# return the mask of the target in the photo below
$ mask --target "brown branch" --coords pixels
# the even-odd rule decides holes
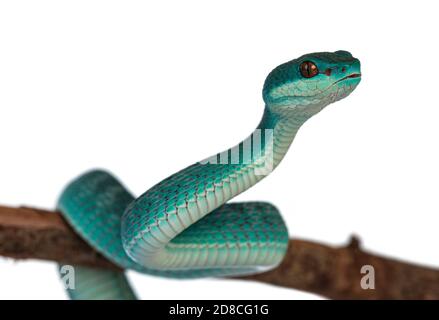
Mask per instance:
[[[294,239],[290,240],[289,250],[282,264],[272,271],[252,276],[242,277],[236,279],[257,281],[314,293],[330,298],[339,299],[439,299],[439,270],[407,263],[383,257],[366,252],[361,249],[357,238],[353,237],[347,246],[338,248],[303,240]],[[93,267],[119,269],[111,263],[80,239],[64,221],[60,213],[30,208],[13,208],[0,206],[0,255],[17,259],[38,259],[51,260],[63,263],[84,265]],[[360,271],[364,265],[374,266],[375,274],[375,289],[362,289],[360,283],[363,276]]]
[[[120,269],[106,259],[81,239],[67,224],[59,213],[43,210],[25,207],[15,208],[0,206],[0,255],[17,259],[36,259],[51,260],[67,264],[75,264],[103,268],[107,268]]]

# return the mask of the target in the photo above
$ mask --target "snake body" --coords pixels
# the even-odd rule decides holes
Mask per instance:
[[[277,67],[268,75],[263,88],[265,107],[262,120],[252,134],[236,146],[190,166],[161,181],[136,199],[118,180],[106,171],[94,170],[84,174],[70,183],[60,196],[58,207],[75,231],[100,253],[123,269],[129,269],[152,275],[177,278],[190,278],[243,275],[264,271],[277,266],[282,260],[288,247],[288,234],[286,226],[277,209],[271,204],[263,202],[226,203],[231,199],[257,183],[269,174],[282,160],[302,124],[329,104],[345,97],[353,91],[360,81],[360,62],[347,51],[336,51],[307,54]],[[134,299],[135,295],[123,272],[104,270],[75,266],[75,287],[67,290],[72,299]]]

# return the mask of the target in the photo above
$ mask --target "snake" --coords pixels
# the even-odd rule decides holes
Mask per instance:
[[[126,300],[137,299],[137,295],[128,280],[126,271],[131,270],[155,276],[179,279],[188,279],[208,277],[231,277],[255,274],[273,269],[281,263],[287,252],[289,240],[287,227],[278,209],[271,203],[259,201],[232,203],[228,201],[255,185],[270,174],[279,164],[286,154],[300,127],[309,119],[330,104],[346,97],[357,87],[361,78],[360,61],[347,51],[341,50],[333,52],[319,52],[306,54],[278,66],[269,73],[263,86],[262,95],[265,105],[261,121],[252,133],[233,147],[197,162],[159,182],[138,197],[133,196],[122,183],[109,171],[98,169],[88,171],[70,182],[61,193],[57,205],[64,218],[77,234],[99,253],[118,267],[114,270],[74,265],[74,284],[66,288],[70,299],[115,299]],[[60,265],[59,274],[65,276]],[[173,159],[164,159],[164,163]]]

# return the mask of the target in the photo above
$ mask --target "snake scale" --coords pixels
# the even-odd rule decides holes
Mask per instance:
[[[118,180],[106,171],[94,170],[84,174],[68,184],[62,193],[58,202],[58,208],[75,231],[95,249],[121,268],[159,276],[177,278],[190,278],[243,275],[261,272],[276,267],[282,260],[288,247],[288,232],[278,210],[271,204],[263,202],[226,203],[231,199],[257,183],[269,174],[282,160],[302,124],[329,104],[348,96],[356,87],[361,79],[360,62],[347,51],[309,53],[276,67],[267,77],[262,91],[265,104],[263,117],[254,132],[239,144],[182,170],[161,181],[137,198],[130,194]],[[75,287],[67,290],[71,299],[135,299],[136,297],[123,272],[96,269],[74,265],[75,275]]]

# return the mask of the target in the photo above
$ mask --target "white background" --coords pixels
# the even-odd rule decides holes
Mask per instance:
[[[27,205],[53,209],[60,191],[70,179],[90,168],[98,167],[110,169],[137,195],[175,171],[237,143],[253,130],[262,114],[261,88],[266,75],[274,66],[309,52],[349,50],[362,61],[363,81],[350,97],[327,108],[304,125],[283,162],[271,176],[235,200],[266,200],[277,204],[286,220],[292,236],[338,245],[344,244],[352,232],[360,235],[367,250],[432,266],[439,266],[438,240],[439,140],[438,69],[438,8],[435,1],[364,1],[362,5],[351,1],[222,1],[215,3],[203,1],[91,1],[4,1],[0,5],[0,203],[4,205]],[[220,280],[174,281],[130,273],[131,279],[142,298],[309,299],[317,296],[255,283]],[[17,262],[0,257],[0,299],[16,298],[65,299],[53,262]]]

